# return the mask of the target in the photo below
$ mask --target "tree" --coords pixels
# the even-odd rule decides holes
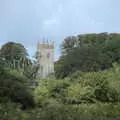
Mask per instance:
[[[109,35],[108,33],[103,33],[97,34],[93,33],[95,34],[82,34],[75,36],[70,36],[64,39],[63,43],[62,44],[62,55],[66,55],[70,52],[75,48],[77,48],[85,46],[89,46],[98,44],[102,46],[105,42],[107,39],[108,41]]]
[[[36,62],[34,61],[32,62],[24,68],[24,72],[23,73],[27,78],[32,80],[36,79],[36,78],[38,71],[39,67],[38,67]]]
[[[80,38],[79,40],[78,37],[72,36],[68,36],[70,37],[65,38],[62,44],[62,55],[66,55],[70,52],[73,50],[71,49],[73,49],[80,46],[81,44]]]
[[[23,45],[19,43],[9,42],[5,44],[4,44],[0,50],[0,58],[3,66],[4,64],[4,67],[11,68],[17,70],[22,73],[29,79],[31,80],[32,79],[36,77],[37,67],[34,62],[33,63],[31,59],[30,61],[27,51]]]
[[[10,67],[14,67],[15,68],[20,67],[24,67],[25,64],[28,64],[29,60],[28,59],[28,54],[26,50],[23,45],[19,43],[9,42],[5,44],[1,47],[0,52],[0,57],[4,58],[7,64],[9,64]]]
[[[112,63],[120,61],[120,34],[115,34],[101,33],[99,34],[90,34],[80,35],[72,37],[67,37],[64,41],[62,45],[62,49],[63,53],[60,58],[56,63],[55,65],[56,70],[55,72],[57,77],[61,77],[63,78],[74,72],[79,71],[87,72],[98,71],[108,69],[112,67]]]
[[[107,56],[108,56],[112,63],[115,62],[119,62],[120,60],[120,35],[118,34],[111,34],[109,39],[104,46],[104,50],[103,48],[104,54],[105,52]]]
[[[101,50],[98,48],[92,46],[90,47],[86,47],[76,48],[71,52],[62,58],[60,58],[60,59],[56,66],[56,75],[57,77],[61,77],[63,78],[77,71],[87,72],[94,71],[98,71],[103,68],[104,68],[104,63],[105,65],[104,60],[105,62],[104,58],[105,59],[103,55],[101,54]]]

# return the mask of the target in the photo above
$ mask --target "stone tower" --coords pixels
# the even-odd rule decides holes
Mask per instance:
[[[38,69],[37,78],[46,78],[52,76],[54,73],[54,42],[51,43],[45,42],[41,43],[38,43],[37,46],[37,61],[39,68]]]

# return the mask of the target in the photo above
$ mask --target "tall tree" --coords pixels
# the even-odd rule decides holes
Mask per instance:
[[[11,66],[15,68],[18,67],[24,67],[25,64],[28,64],[29,60],[28,59],[28,54],[26,50],[22,44],[13,42],[9,42],[5,44],[1,47],[0,52],[0,57],[4,59],[5,59],[6,63],[10,65],[8,66]]]
[[[81,43],[80,42],[78,38],[74,36],[70,36],[66,38],[65,38],[62,44],[62,55],[65,55],[72,51],[72,49],[76,48],[76,47],[80,46]]]
[[[62,48],[64,52],[64,54],[62,54],[60,58],[56,63],[56,76],[61,77],[65,77],[70,74],[78,70],[81,71],[87,72],[90,71],[96,71],[103,70],[111,68],[113,63],[116,62],[120,62],[120,34],[110,33],[112,34],[105,33],[101,33],[99,34],[91,34],[79,35],[75,37],[67,37],[64,41],[62,45]]]

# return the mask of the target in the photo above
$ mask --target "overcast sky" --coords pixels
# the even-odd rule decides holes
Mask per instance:
[[[59,46],[62,40],[67,36],[86,33],[110,32],[120,32],[120,0],[0,0],[0,45],[1,45],[8,41],[14,41],[19,42],[25,45],[28,49],[28,51],[31,56],[34,55],[36,48],[37,41],[42,41],[40,40],[44,37],[49,40],[55,40],[56,42],[56,52],[55,59],[57,59],[59,55],[60,51]]]

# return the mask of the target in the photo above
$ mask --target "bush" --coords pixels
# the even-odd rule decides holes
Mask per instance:
[[[86,102],[94,101],[109,102],[120,102],[120,77],[119,72],[120,74],[120,69],[119,69],[115,67],[112,69],[100,72],[91,72],[85,73],[77,72],[70,76],[72,77],[66,79],[68,79],[73,84],[69,87],[68,91],[70,99],[71,99],[71,97],[75,99],[76,97],[76,101],[82,102],[81,99],[83,99],[83,97]],[[87,97],[86,95],[87,93]]]
[[[13,71],[9,69],[4,69],[0,74],[0,100],[1,102],[5,102],[10,101],[20,103],[22,104],[24,108],[29,107],[33,107],[34,105],[34,101],[32,95],[25,84],[25,82],[27,82],[25,77],[21,74],[16,71]]]
[[[35,100],[37,104],[45,104],[49,98],[50,96],[49,90],[44,86],[39,86],[41,87],[37,87],[35,91]]]
[[[90,86],[91,89],[92,87],[92,91],[94,95],[92,96],[94,96],[96,100],[106,102],[104,101],[108,101],[107,92],[108,94],[108,84],[107,79],[106,81],[107,76],[106,72],[90,72],[92,73],[87,73],[83,75],[80,81],[80,85],[81,84],[85,86]]]
[[[55,103],[50,104],[47,106],[43,108],[38,108],[31,110],[26,111],[22,111],[18,108],[20,108],[20,106],[16,104],[7,103],[9,104],[0,104],[0,119],[2,120],[6,119],[4,120],[119,120],[120,114],[120,104],[102,103],[90,104],[72,105],[67,105]]]
[[[119,120],[120,112],[120,104],[107,104],[98,103],[94,104],[89,104],[73,105],[74,106],[70,105],[56,104],[50,104],[50,105],[46,107],[41,109],[42,108],[39,108],[35,110],[29,112],[29,120],[34,120],[32,119],[37,120]]]
[[[86,103],[90,102],[94,102],[95,101],[94,98],[93,89],[89,86],[82,86],[81,84],[77,83],[78,84],[73,84],[69,87],[68,88],[68,96],[69,100],[68,98],[69,101],[68,102],[72,104],[77,104],[84,103],[88,102]]]
[[[100,72],[89,72],[85,73],[77,71],[77,72],[62,80],[50,79],[42,80],[41,79],[40,84],[36,90],[37,91],[35,94],[38,103],[42,100],[44,103],[49,101],[49,99],[54,99],[60,102],[61,103],[73,104],[90,103],[94,103],[98,101],[101,102],[120,102],[120,80],[119,69],[114,67],[112,69]],[[42,102],[41,103],[42,105]]]
[[[40,84],[39,85],[35,90],[35,99],[37,103],[42,104],[46,104],[50,102],[52,100],[50,99],[60,102],[65,102],[65,100],[67,96],[67,88],[69,85],[68,81],[61,80],[51,79],[47,79],[45,80],[39,80]]]
[[[0,120],[27,120],[23,118],[27,118],[27,114],[26,114],[20,110],[20,105],[11,103],[6,103],[8,104],[0,104]]]

